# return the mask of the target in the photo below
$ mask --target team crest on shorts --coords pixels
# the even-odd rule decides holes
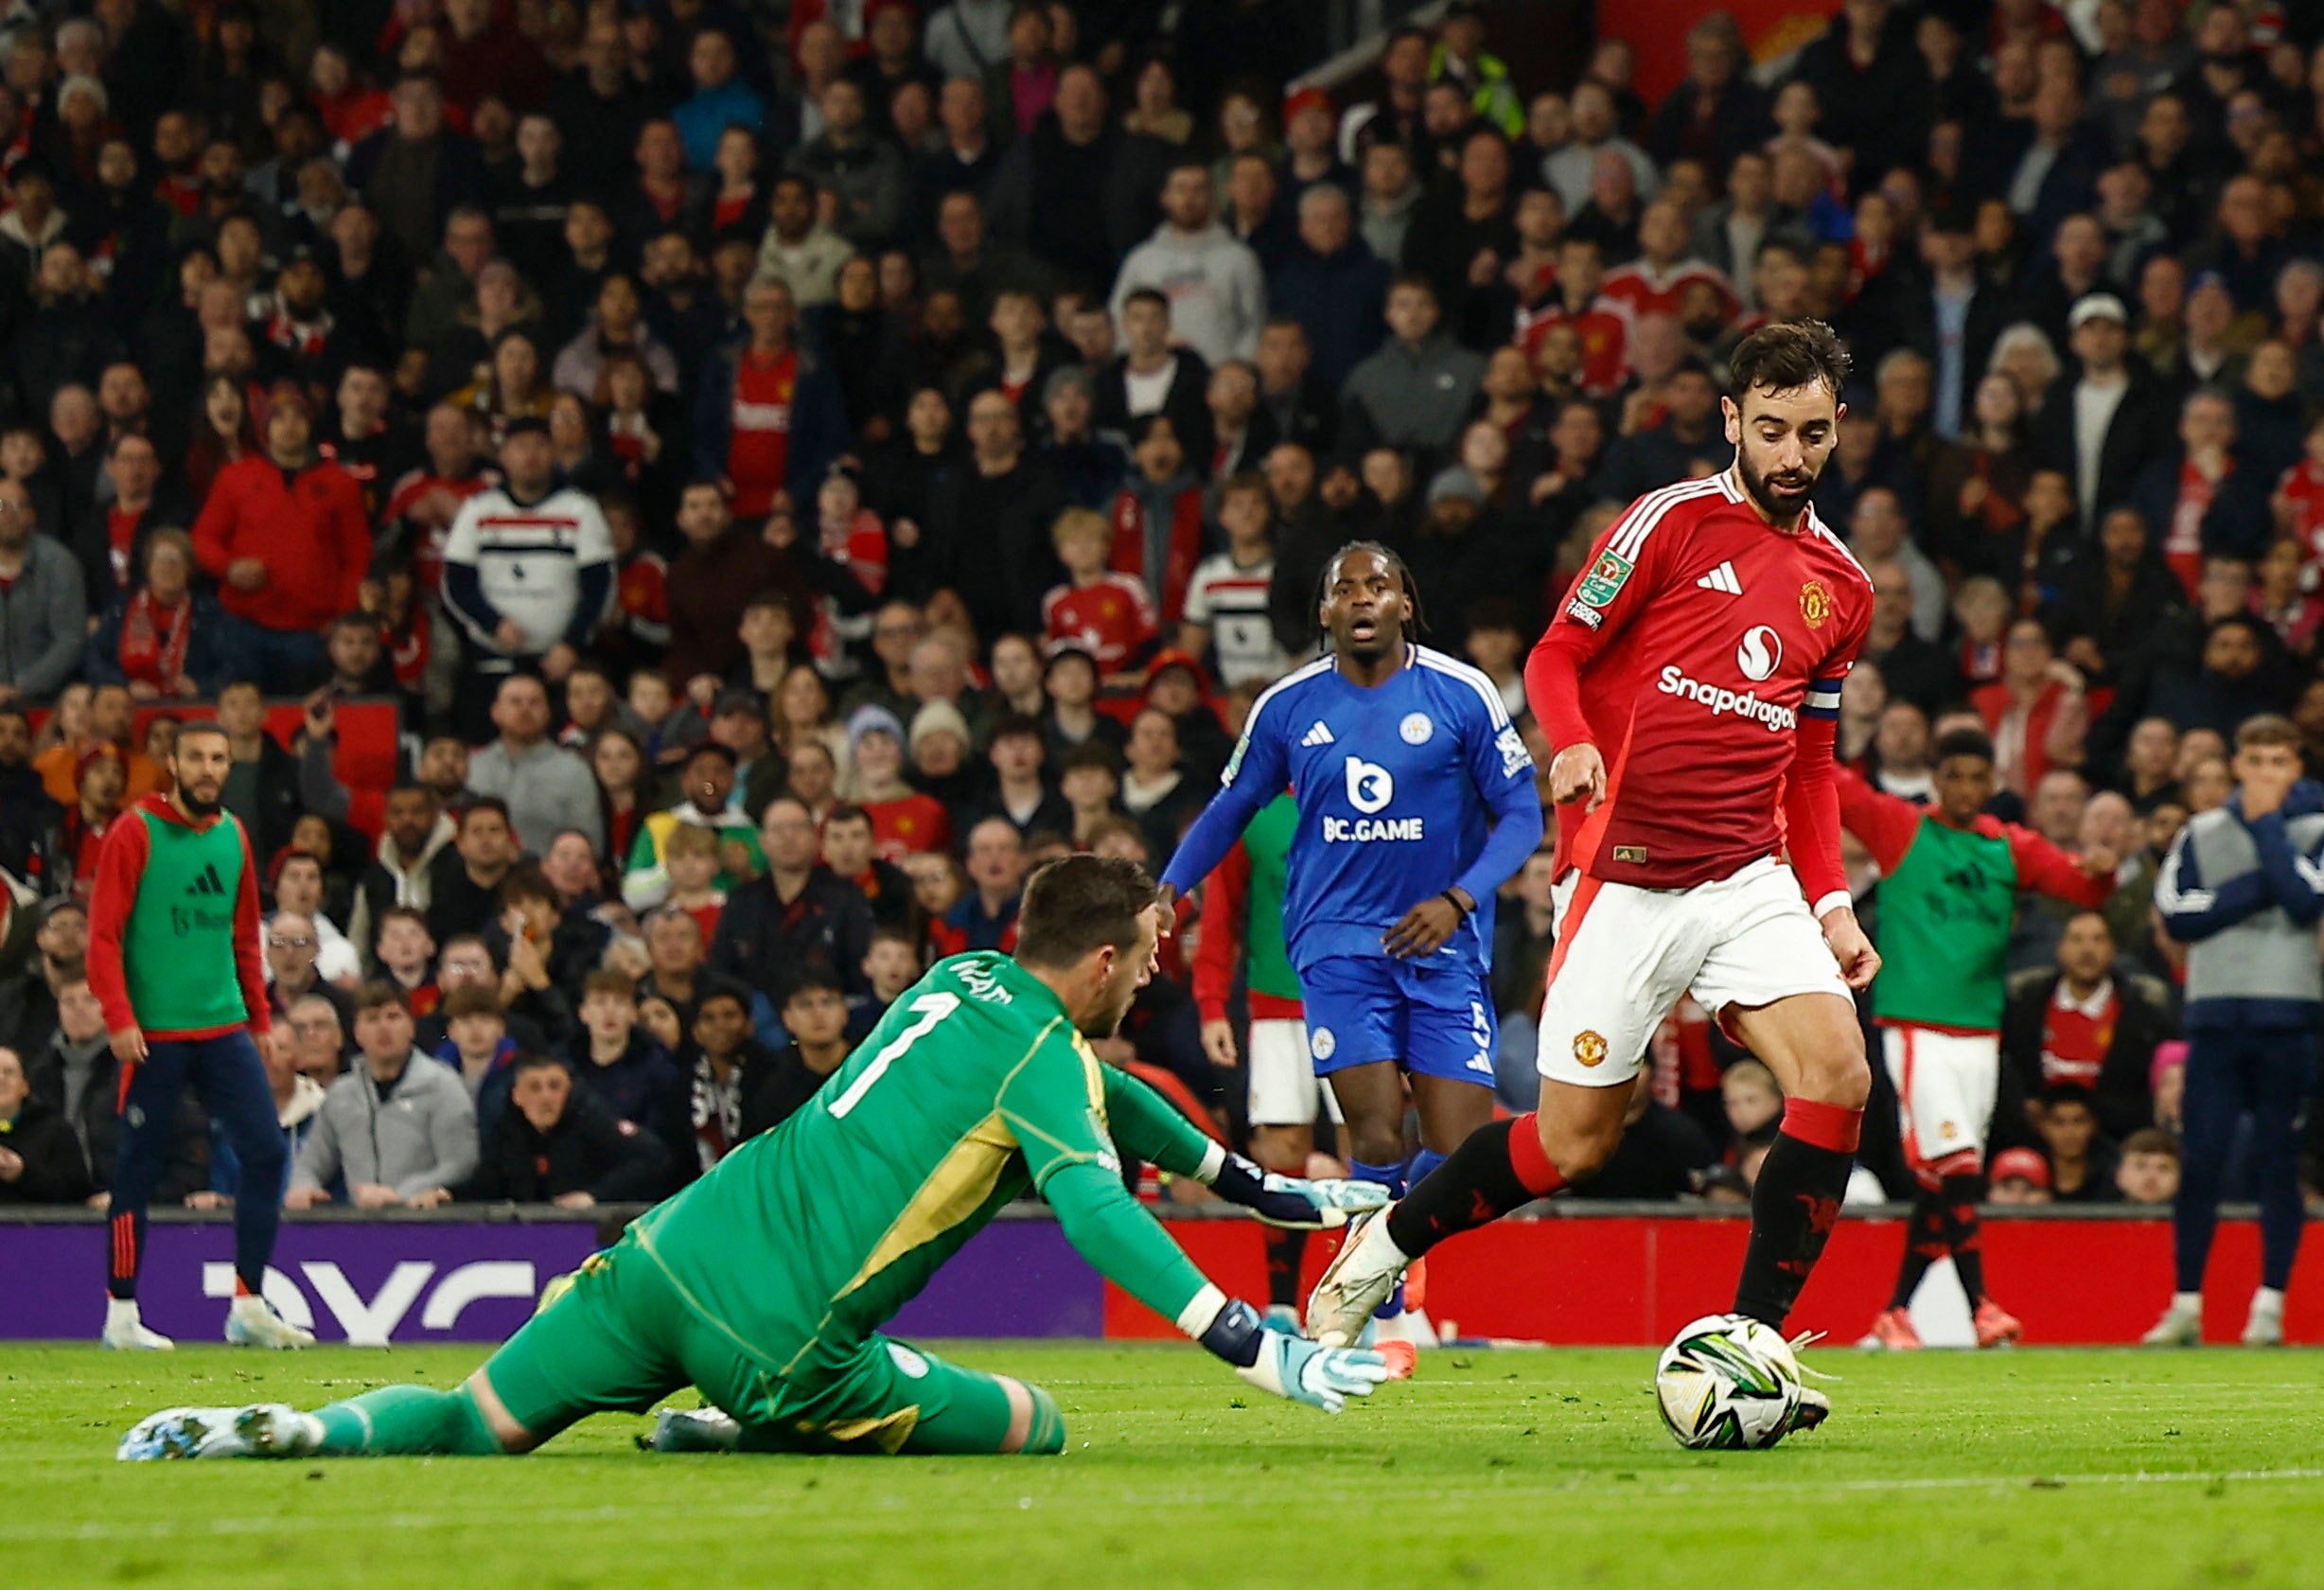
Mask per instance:
[[[1802,585],[1800,595],[1800,608],[1803,618],[1810,628],[1821,628],[1832,610],[1832,597],[1828,589],[1821,579],[1809,579]]]
[[[1317,1060],[1329,1060],[1336,1051],[1336,1039],[1331,1030],[1326,1027],[1317,1027],[1310,1031],[1310,1049],[1312,1057]]]
[[[1607,1056],[1608,1046],[1602,1035],[1592,1030],[1584,1030],[1576,1034],[1574,1040],[1573,1051],[1575,1060],[1585,1068],[1593,1068],[1601,1064]]]
[[[1434,728],[1432,720],[1423,713],[1416,712],[1406,716],[1400,724],[1400,734],[1405,743],[1416,746],[1427,743],[1433,735]]]

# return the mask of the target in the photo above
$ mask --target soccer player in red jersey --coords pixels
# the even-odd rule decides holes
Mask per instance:
[[[1871,1079],[1851,991],[1869,985],[1880,961],[1853,913],[1842,868],[1832,755],[1841,687],[1868,626],[1874,591],[1862,570],[1809,506],[1809,495],[1837,441],[1849,356],[1827,326],[1801,320],[1766,327],[1739,343],[1732,361],[1735,396],[1721,404],[1735,462],[1720,474],[1646,494],[1611,526],[1527,665],[1527,696],[1556,751],[1550,790],[1559,808],[1557,943],[1541,1026],[1539,1110],[1482,1128],[1400,1204],[1351,1237],[1311,1298],[1308,1323],[1319,1341],[1348,1340],[1405,1264],[1437,1242],[1593,1175],[1616,1148],[1643,1052],[1663,1015],[1688,991],[1776,1073],[1788,1103],[1753,1192],[1752,1234],[1734,1310],[1780,1329],[1828,1238],[1851,1169]]]

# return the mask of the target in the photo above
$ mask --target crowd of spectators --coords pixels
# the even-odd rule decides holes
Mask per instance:
[[[1259,690],[1313,648],[1315,582],[1334,546],[1372,537],[1408,559],[1435,645],[1481,666],[1523,713],[1522,662],[1596,535],[1639,492],[1724,467],[1723,358],[1756,325],[1814,314],[1841,331],[1858,372],[1816,507],[1873,575],[1878,610],[1843,700],[1842,756],[1886,791],[1927,800],[1932,739],[1973,722],[1998,747],[1999,814],[2123,862],[2104,911],[2026,907],[2014,949],[1996,1197],[2156,1201],[2175,1178],[2176,952],[2150,908],[2160,857],[2182,822],[2228,799],[2235,726],[2279,710],[2324,754],[2324,15],[2232,0],[1847,0],[1795,55],[1758,66],[1724,11],[1687,32],[1687,79],[1648,106],[1618,38],[1587,50],[1575,81],[1517,81],[1476,5],[1388,36],[1376,66],[1340,91],[1286,87],[1321,51],[1299,0],[1141,3],[382,0],[294,7],[19,4],[0,36],[0,853],[16,903],[0,996],[0,1201],[103,1199],[114,1065],[81,972],[94,852],[126,803],[163,785],[175,723],[215,711],[236,755],[226,795],[262,862],[290,1205],[650,1198],[797,1106],[932,955],[1007,945],[1028,867],[1076,848],[1165,861]],[[1778,1113],[1770,1081],[1685,1006],[1665,1026],[1629,1145],[1593,1193],[1735,1196]],[[1188,1111],[1233,1134],[1237,1091],[1205,1056],[1179,942],[1105,1058],[1167,1081]],[[1522,1106],[1550,931],[1546,857],[1507,892],[1496,963],[1505,1097]],[[392,709],[401,747],[394,785],[349,782],[337,733],[350,703]],[[247,1196],[191,1104],[167,1197]],[[268,698],[303,703],[295,733],[269,730]],[[1900,1191],[1893,1145],[1868,1141],[1872,1170]]]

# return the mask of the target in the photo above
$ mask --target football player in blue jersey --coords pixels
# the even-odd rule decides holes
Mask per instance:
[[[1312,1053],[1346,1115],[1355,1175],[1400,1193],[1491,1117],[1496,1023],[1488,980],[1496,889],[1539,847],[1544,825],[1530,757],[1495,685],[1480,670],[1409,639],[1418,621],[1417,594],[1402,559],[1377,542],[1346,545],[1326,566],[1318,600],[1328,650],[1258,697],[1216,794],[1173,855],[1161,885],[1166,904],[1211,874],[1255,815],[1288,786],[1298,805],[1298,825],[1288,855],[1285,907],[1288,945],[1304,991]],[[1408,1161],[1402,1129],[1407,1084],[1420,1121],[1419,1149]],[[1378,1311],[1383,1322],[1403,1315],[1401,1289]],[[1418,1322],[1387,1331],[1410,1338]]]

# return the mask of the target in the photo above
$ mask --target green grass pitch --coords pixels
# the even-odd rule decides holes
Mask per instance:
[[[1808,1363],[1838,1374],[1831,1422],[1768,1454],[1687,1454],[1669,1442],[1652,1408],[1646,1351],[1439,1352],[1423,1356],[1419,1377],[1335,1420],[1247,1392],[1190,1347],[952,1345],[952,1356],[1051,1387],[1070,1422],[1063,1458],[907,1460],[653,1457],[633,1448],[645,1420],[601,1416],[528,1458],[124,1465],[112,1458],[121,1429],[159,1405],[282,1400],[308,1406],[395,1379],[451,1385],[480,1359],[473,1350],[318,1351],[275,1356],[195,1347],[166,1356],[115,1356],[86,1348],[0,1349],[0,1579],[10,1586],[320,1587],[803,1586],[1211,1587],[1512,1585],[2066,1587],[2313,1586],[2324,1581],[2324,1423],[2315,1411],[2324,1355],[2296,1352],[1928,1353],[1886,1358],[1818,1350]]]

